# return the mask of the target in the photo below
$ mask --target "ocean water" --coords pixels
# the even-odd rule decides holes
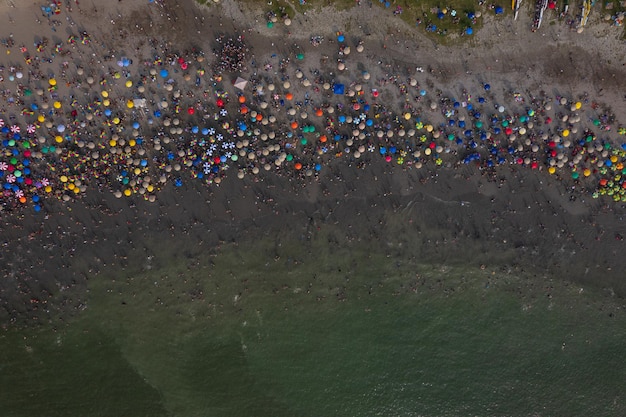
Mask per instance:
[[[356,417],[379,416],[621,416],[626,409],[625,319],[617,304],[604,294],[542,277],[530,277],[514,270],[435,265],[377,252],[370,243],[330,244],[325,235],[307,241],[266,239],[226,246],[208,256],[185,258],[173,255],[147,268],[146,264],[91,279],[86,310],[70,323],[25,330],[10,330],[0,335],[0,405],[3,417],[53,416],[199,416],[319,416]]]

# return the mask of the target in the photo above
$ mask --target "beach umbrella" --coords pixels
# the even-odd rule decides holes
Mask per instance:
[[[468,35],[472,35],[473,33],[473,29],[471,27],[467,27],[465,33]]]

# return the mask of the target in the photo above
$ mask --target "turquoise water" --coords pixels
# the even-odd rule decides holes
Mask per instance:
[[[232,247],[193,269],[170,263],[156,270],[131,273],[113,283],[102,278],[91,282],[88,307],[78,319],[56,331],[47,328],[5,332],[0,338],[0,404],[6,417],[47,416],[348,416],[559,416],[623,416],[626,387],[625,339],[626,322],[620,314],[609,317],[615,306],[600,294],[554,283],[550,298],[531,280],[515,274],[502,275],[496,271],[406,263],[400,267],[396,261],[360,248],[315,248],[317,263],[293,262],[298,257],[267,261],[265,254],[271,244],[256,241],[254,253],[246,247]],[[291,245],[292,256],[300,249]]]

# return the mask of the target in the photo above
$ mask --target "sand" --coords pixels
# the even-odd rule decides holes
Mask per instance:
[[[413,254],[430,262],[513,268],[535,273],[540,286],[548,276],[606,289],[610,296],[626,294],[622,276],[626,261],[620,255],[626,230],[623,223],[624,205],[607,198],[592,199],[592,182],[575,183],[565,174],[550,176],[547,172],[508,164],[489,171],[448,161],[443,167],[390,164],[368,152],[359,159],[345,150],[341,158],[329,161],[319,173],[278,169],[253,173],[253,163],[218,174],[220,183],[185,180],[183,187],[175,187],[173,174],[152,203],[138,195],[117,200],[112,187],[95,180],[78,199],[45,199],[43,213],[17,209],[1,212],[3,276],[0,280],[0,317],[3,323],[35,323],[75,314],[85,307],[87,281],[105,271],[123,269],[148,253],[154,242],[170,241],[173,253],[182,253],[191,246],[215,248],[261,235],[292,233],[315,224],[331,224],[348,239],[379,240],[382,248],[410,247]],[[124,88],[114,83],[98,87],[100,75],[117,69],[115,62],[125,56],[133,59],[132,70],[146,72],[154,51],[191,57],[201,49],[209,72],[218,35],[243,36],[250,50],[243,70],[225,74],[222,86],[233,98],[238,92],[229,82],[239,76],[253,80],[245,93],[251,96],[254,84],[266,88],[273,82],[279,92],[287,76],[296,100],[304,100],[307,89],[296,76],[299,68],[312,81],[316,69],[324,81],[345,83],[348,89],[378,90],[385,105],[401,114],[409,107],[434,125],[447,121],[439,108],[433,111],[428,107],[442,98],[485,95],[492,106],[504,105],[514,113],[524,108],[513,100],[513,91],[555,104],[549,114],[556,119],[566,113],[571,102],[586,101],[579,115],[586,124],[598,111],[589,109],[594,102],[621,121],[626,117],[624,90],[626,57],[620,29],[597,24],[579,34],[560,24],[543,26],[539,32],[529,32],[530,17],[522,15],[520,21],[491,17],[471,41],[440,45],[412,30],[390,13],[367,5],[339,12],[329,7],[295,17],[289,27],[280,20],[270,29],[264,14],[228,0],[206,9],[191,2],[124,0],[117,2],[64,2],[59,15],[42,17],[40,2],[7,2],[0,5],[2,38],[12,34],[16,45],[0,58],[5,69],[24,60],[18,48],[23,43],[29,50],[45,36],[50,39],[48,51],[58,42],[69,53],[40,64],[41,80],[30,74],[24,78],[36,88],[44,88],[49,74],[64,78],[56,92],[60,98],[99,96],[101,88],[110,90],[113,96],[124,97]],[[198,90],[177,71],[170,75],[184,96],[190,92],[199,102],[211,87],[205,80]],[[396,87],[412,78],[429,94],[409,104]],[[345,32],[351,55],[337,55],[336,32]],[[68,35],[88,31],[89,45],[67,46]],[[146,99],[155,102],[168,95],[153,83],[147,85]],[[322,88],[311,95],[319,103],[340,101]],[[276,125],[293,119],[283,107],[275,107]],[[285,73],[279,72],[278,61],[282,57],[291,57]],[[312,36],[325,36],[318,48],[309,43]],[[87,124],[81,135],[97,134],[97,129]],[[299,51],[306,56],[301,66],[293,57]],[[554,102],[562,96],[568,101],[567,108]],[[345,62],[346,70],[338,71],[337,58]],[[617,144],[619,137],[613,132],[606,137]],[[365,48],[361,54],[355,49],[360,42]],[[94,86],[87,83],[89,74],[95,78]],[[43,92],[49,104],[56,98]],[[233,99],[227,109],[237,112]],[[149,128],[145,114],[141,128]]]

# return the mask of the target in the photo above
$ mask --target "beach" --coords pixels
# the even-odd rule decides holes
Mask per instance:
[[[553,296],[559,309],[576,310],[575,294],[594,294],[587,305],[590,316],[623,320],[626,260],[623,256],[626,146],[626,58],[622,29],[597,22],[578,32],[558,21],[531,32],[532,15],[521,12],[517,22],[484,9],[479,31],[441,42],[415,30],[385,8],[363,4],[339,11],[327,5],[287,18],[230,0],[204,7],[193,2],[123,0],[106,2],[7,2],[0,5],[2,84],[1,223],[0,323],[5,334],[24,329],[70,326],[120,305],[149,306],[172,316],[187,318],[186,308],[219,329],[219,317],[248,323],[268,305],[313,319],[321,302],[323,318],[346,302],[360,311],[376,311],[376,323],[388,324],[376,286],[400,300],[402,314],[412,315],[407,297],[423,292],[442,299],[499,287],[509,303],[551,309]],[[143,327],[131,319],[127,327],[102,318],[104,332],[126,334],[133,343],[118,344],[122,356],[133,358],[138,369],[145,363],[134,347]],[[241,330],[241,345],[259,343],[252,372],[270,375],[260,351],[281,362],[281,347],[264,347],[253,330]],[[279,415],[294,415],[295,404],[269,401],[265,405]],[[157,372],[143,377],[163,389],[167,377]],[[616,405],[606,415],[619,415],[624,396],[616,393]],[[278,268],[272,279],[257,268]],[[434,407],[424,415],[452,415]],[[321,273],[311,270],[318,257]],[[176,403],[164,393],[159,401]],[[287,326],[308,327],[292,320]],[[149,288],[151,298],[137,291]],[[311,323],[311,334],[322,332]]]
[[[102,246],[92,237],[98,228],[116,235],[117,244],[144,221],[176,228],[195,222],[226,222],[239,231],[262,218],[300,212],[316,214],[323,205],[336,205],[349,218],[361,198],[380,200],[361,211],[390,207],[404,213],[446,210],[446,216],[422,217],[420,223],[442,232],[439,240],[454,241],[467,232],[468,245],[490,245],[483,255],[509,250],[543,254],[518,261],[550,266],[570,279],[611,287],[621,293],[619,247],[623,234],[621,202],[592,196],[600,175],[595,158],[575,167],[581,180],[571,179],[571,160],[579,153],[563,130],[580,137],[592,120],[605,114],[612,131],[587,130],[597,142],[609,142],[620,151],[619,119],[626,105],[621,89],[624,67],[613,52],[623,47],[616,34],[597,38],[603,27],[580,34],[556,25],[539,33],[525,31],[523,20],[513,26],[493,20],[468,45],[444,46],[414,35],[390,14],[385,25],[367,26],[374,9],[360,6],[345,12],[320,11],[318,16],[296,16],[289,27],[280,22],[270,29],[258,11],[243,9],[227,2],[213,8],[127,1],[100,7],[82,4],[60,5],[59,14],[44,19],[39,5],[5,6],[14,43],[5,56],[4,84],[34,91],[21,101],[35,103],[22,112],[14,102],[5,107],[6,131],[10,119],[37,127],[32,134],[20,133],[49,154],[38,156],[57,172],[41,174],[52,191],[35,190],[37,208],[14,206],[7,190],[4,218],[5,258],[18,274],[30,274],[19,262],[25,245],[34,254],[52,250],[56,258],[33,272],[39,275],[71,276],[54,264],[70,267],[74,250],[92,251]],[[234,73],[213,74],[219,37],[234,42],[241,35],[248,51]],[[501,145],[506,154],[474,163],[472,147],[487,148],[484,136],[507,130],[509,120],[512,128]],[[39,61],[36,73],[15,57],[36,55],[35,43],[51,63]],[[440,259],[464,261],[452,250],[425,247]],[[29,69],[28,79],[9,80],[10,65]],[[15,25],[20,20],[39,20],[37,34]],[[168,24],[185,26],[168,37],[154,38]],[[142,97],[149,103],[144,109],[127,108],[127,101]],[[166,80],[152,69],[171,59]],[[22,283],[16,278],[2,282],[14,294]],[[231,84],[238,76],[252,83],[240,91]],[[242,109],[261,115],[249,127]],[[348,226],[366,234],[369,220]],[[351,28],[343,44],[335,39],[346,25]],[[498,124],[476,133],[485,117]],[[210,143],[224,134],[234,135],[232,142]],[[209,34],[206,44],[196,43],[197,32]],[[477,106],[485,114],[467,113],[468,104]],[[315,24],[333,22],[330,34]],[[62,26],[70,39],[54,39]],[[195,66],[187,71],[179,69],[186,50],[185,64]],[[460,231],[453,232],[446,226],[453,218]],[[57,144],[58,160],[46,158]],[[317,35],[324,39],[317,47],[310,42]],[[145,140],[132,149],[125,141]],[[43,37],[51,38],[46,50],[41,44]],[[551,145],[553,158],[542,156]],[[135,195],[115,201],[123,192]],[[71,278],[77,286],[85,276]],[[332,93],[339,84],[344,94]],[[539,117],[525,116],[527,108]],[[356,116],[361,124],[345,121]],[[61,135],[59,125],[71,134]],[[212,161],[222,150],[221,161]]]

